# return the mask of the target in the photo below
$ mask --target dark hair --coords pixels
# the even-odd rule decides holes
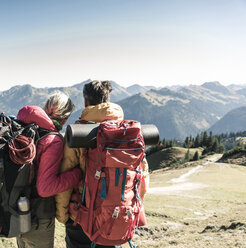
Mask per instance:
[[[95,105],[106,102],[109,102],[110,98],[110,92],[112,91],[112,87],[110,81],[100,81],[94,80],[96,81],[92,81],[84,85],[83,91],[83,95],[87,100],[89,105]]]

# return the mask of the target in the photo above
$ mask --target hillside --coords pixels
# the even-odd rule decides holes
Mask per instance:
[[[212,131],[214,134],[227,133],[233,132],[244,131],[246,130],[246,106],[244,106],[232,110],[230,111],[212,126],[208,131]]]
[[[184,162],[188,149],[187,148],[177,147],[172,147],[170,148],[166,148],[156,152],[147,156],[147,160],[149,165],[150,170],[154,170],[169,167],[171,168],[180,162]],[[202,152],[202,148],[192,148],[194,149],[189,149],[189,157],[192,158],[197,150],[200,156]]]
[[[225,152],[221,158],[220,161],[221,162],[233,164],[236,164],[246,166],[246,137],[239,137],[235,138],[236,145],[231,149]]]
[[[246,166],[246,151],[240,151],[236,153],[228,156],[226,156],[226,158],[221,157],[223,158],[220,161],[225,163],[234,164]]]

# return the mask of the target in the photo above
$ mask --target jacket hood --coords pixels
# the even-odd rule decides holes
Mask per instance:
[[[17,115],[17,119],[25,123],[25,124],[29,124],[34,123],[40,127],[51,131],[57,131],[56,127],[55,126],[52,121],[42,108],[38,106],[26,106],[19,110],[19,111]]]
[[[113,103],[101,103],[101,104],[90,106],[88,106],[82,111],[81,120],[97,122],[101,122],[105,120],[123,120],[124,116],[122,108],[118,105]]]

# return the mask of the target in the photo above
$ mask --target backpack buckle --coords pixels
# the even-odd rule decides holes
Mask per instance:
[[[101,171],[99,171],[97,170],[95,174],[95,177],[98,181],[100,179],[101,175]]]
[[[129,209],[128,208],[126,212],[129,219],[130,218],[132,217],[132,211]]]
[[[73,208],[74,211],[78,211],[78,210],[80,207],[80,203],[75,203],[74,207]]]
[[[112,213],[112,218],[115,218],[113,219],[118,218],[119,213],[119,209],[117,208],[115,208],[113,214]]]

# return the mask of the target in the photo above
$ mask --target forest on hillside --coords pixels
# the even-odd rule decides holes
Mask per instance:
[[[226,157],[230,154],[234,154],[242,151],[246,151],[246,131],[223,133],[219,135],[215,135],[211,132],[207,133],[207,131],[204,131],[194,137],[191,135],[186,137],[184,141],[179,141],[175,139],[168,140],[164,138],[164,139],[159,141],[158,145],[150,147],[145,151],[147,156],[163,149],[173,147],[179,147],[190,148],[199,148],[199,147],[203,148],[202,156],[209,155],[215,153],[224,153]],[[195,160],[199,159],[198,153],[190,160]]]

